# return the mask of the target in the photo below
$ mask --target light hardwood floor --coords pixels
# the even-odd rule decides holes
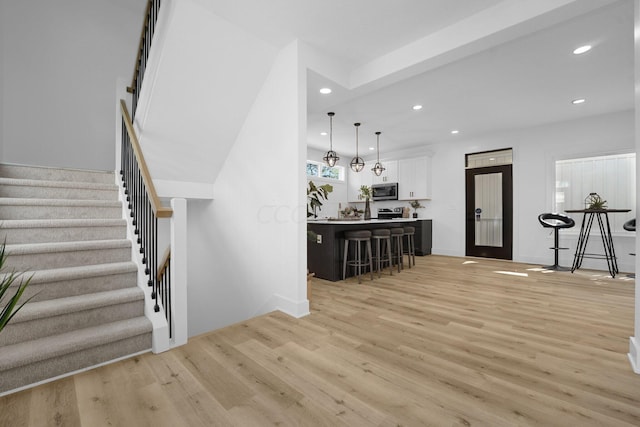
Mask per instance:
[[[0,398],[0,426],[268,426],[471,426],[640,426],[640,375],[633,374],[627,357],[629,336],[633,334],[634,281],[622,275],[614,280],[600,272],[552,273],[530,270],[536,266],[491,260],[430,256],[417,258],[416,267],[359,284],[354,279],[335,283],[312,279],[312,315],[297,320],[276,312],[191,339],[187,345],[159,355],[147,354],[15,394]]]

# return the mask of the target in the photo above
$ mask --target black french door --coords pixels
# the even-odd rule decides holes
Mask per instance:
[[[481,167],[466,170],[466,256],[472,256],[511,260],[513,243],[513,197],[512,164],[495,166]]]

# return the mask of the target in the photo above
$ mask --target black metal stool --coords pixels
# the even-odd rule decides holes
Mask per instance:
[[[558,262],[559,252],[560,249],[570,249],[568,248],[563,248],[559,247],[559,230],[562,228],[570,228],[575,226],[575,221],[571,218],[565,215],[556,213],[543,213],[538,216],[538,219],[541,225],[546,228],[554,228],[554,247],[550,248],[554,250],[554,265],[543,267],[544,269],[562,271],[569,271],[571,268],[559,266]]]
[[[361,271],[362,267],[369,266],[372,281],[373,279],[373,268],[371,246],[371,231],[367,230],[356,230],[354,231],[345,231],[344,235],[345,239],[343,265],[343,281],[346,277],[346,273],[347,265],[351,266],[357,269],[358,283],[361,283]],[[355,259],[350,260],[348,259],[349,251],[349,242],[352,241],[355,243]],[[362,258],[362,246],[363,242],[366,246],[365,253],[365,259]]]
[[[636,219],[634,218],[630,220],[629,220],[623,224],[623,228],[627,231],[634,232],[636,231]],[[633,278],[635,278],[635,274],[633,273],[628,275],[628,277]],[[634,253],[630,253],[630,255],[635,256],[636,254]]]
[[[415,227],[411,226],[403,227],[403,238],[406,237],[406,244],[407,242],[406,250],[403,252],[407,254],[408,264],[409,268],[411,268],[412,264],[415,265],[415,243],[414,239],[415,231]]]
[[[372,229],[372,238],[375,242],[375,253],[373,257],[379,277],[381,277],[381,270],[384,263],[388,263],[389,267],[390,275],[392,275],[392,267],[391,244],[391,231],[388,229]]]
[[[404,269],[403,260],[404,256],[403,243],[404,229],[401,227],[391,228],[392,254],[392,260],[397,261],[398,271],[399,273],[403,267]]]

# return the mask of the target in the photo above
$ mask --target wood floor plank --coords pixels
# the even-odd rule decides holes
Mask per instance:
[[[334,283],[312,278],[311,314],[297,320],[277,311],[190,339],[186,345],[158,355],[146,354],[0,398],[0,426],[174,426],[425,426],[640,426],[640,375],[633,374],[627,356],[629,336],[633,335],[635,282],[623,276],[613,279],[603,272],[582,270],[573,273],[546,272],[537,266],[489,259],[430,256],[417,258],[415,267],[358,284],[355,278]]]

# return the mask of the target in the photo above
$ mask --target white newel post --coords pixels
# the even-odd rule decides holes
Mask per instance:
[[[179,198],[175,198],[171,200],[171,206],[173,210],[173,215],[171,219],[171,258],[170,262],[172,291],[171,299],[173,314],[173,341],[172,346],[176,347],[187,343],[188,337],[187,292],[187,204],[185,199]]]

